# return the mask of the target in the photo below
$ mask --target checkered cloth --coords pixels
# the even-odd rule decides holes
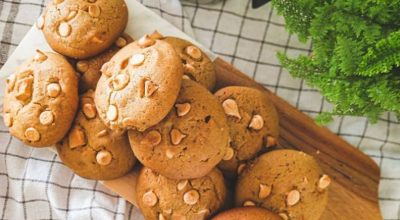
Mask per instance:
[[[268,5],[256,10],[251,9],[250,0],[236,1],[230,0],[211,5],[202,5],[174,0],[141,0],[143,4],[197,40],[223,58],[305,113],[313,117],[321,112],[332,108],[315,89],[311,89],[300,79],[294,79],[280,66],[276,57],[276,51],[283,51],[292,56],[311,53],[313,46],[300,44],[296,36],[289,36],[284,27],[284,20]],[[38,149],[27,147],[18,140],[11,137],[6,127],[0,121],[0,219],[142,219],[137,209],[96,181],[85,180],[74,174],[61,162],[57,155],[46,149]],[[374,125],[370,125],[367,119],[362,117],[348,117],[338,118],[328,128],[374,159],[381,168],[380,203],[383,216],[388,220],[399,219],[400,191],[400,126],[394,114],[387,113]],[[47,1],[43,0],[0,0],[0,36],[1,40],[0,67],[2,66],[43,10]]]

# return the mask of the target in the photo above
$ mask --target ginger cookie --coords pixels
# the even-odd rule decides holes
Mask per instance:
[[[78,105],[78,77],[74,69],[64,57],[58,54],[52,53],[44,53],[38,50],[36,54],[21,64],[15,72],[8,77],[5,90],[4,103],[4,119],[5,125],[9,127],[11,134],[25,143],[31,146],[38,147],[44,147],[53,145],[64,137],[73,121]]]
[[[112,45],[125,30],[128,20],[128,10],[124,0],[92,0],[88,1],[74,0],[51,0],[43,13],[36,22],[36,27],[42,30],[47,42],[55,51],[64,55],[76,59],[85,59],[96,55],[104,51]]]
[[[328,193],[328,187],[331,180],[322,170],[314,158],[302,152],[293,150],[275,150],[260,156],[246,166],[238,179],[235,194],[235,204],[237,207],[244,206],[260,206],[278,213],[283,219],[294,220],[301,220],[305,219],[312,220],[318,220],[322,214],[327,203]]]
[[[136,159],[130,147],[126,133],[116,133],[103,124],[96,110],[94,102],[94,91],[91,90],[80,97],[80,104],[77,116],[67,136],[61,142],[57,144],[57,150],[62,161],[76,173],[83,178],[101,180],[115,179],[124,175],[132,169],[136,161]]]
[[[223,212],[212,218],[210,219],[213,220],[285,220],[277,214],[269,210],[263,208],[257,207],[245,206],[247,207],[239,207],[226,211]]]
[[[276,145],[279,134],[279,128],[278,115],[274,106],[270,100],[260,91],[252,88],[233,86],[224,88],[216,92],[215,95],[219,100],[223,107],[225,112],[228,117],[228,122],[230,129],[230,134],[231,140],[230,147],[225,157],[218,166],[226,177],[234,178],[240,170],[240,166],[249,160],[255,158],[262,149]]]
[[[113,46],[112,46],[104,52],[94,57],[84,60],[79,60],[76,64],[76,69],[81,75],[79,83],[79,92],[82,94],[90,90],[95,90],[98,82],[101,76],[101,68],[103,64],[107,62],[122,48],[133,41],[133,38],[128,35],[124,33],[117,40]]]
[[[214,169],[204,177],[195,179],[171,180],[155,172],[148,168],[143,167],[139,175],[136,189],[138,205],[142,213],[147,220],[181,219],[192,220],[197,220],[208,219],[215,213],[222,208],[226,197],[226,191],[222,174],[218,169]]]
[[[99,114],[105,124],[113,130],[122,131],[128,129],[135,129],[142,131],[158,123],[166,116],[173,106],[179,91],[183,73],[183,69],[180,58],[174,49],[166,42],[152,39],[146,35],[142,38],[124,47],[108,62],[104,64],[101,70],[102,74],[97,86],[95,101]]]
[[[184,79],[177,99],[175,105],[166,117],[159,123],[143,132],[133,130],[129,130],[128,133],[132,149],[139,160],[146,166],[170,179],[186,179],[203,177],[213,169],[222,159],[226,153],[229,142],[229,133],[226,115],[217,99],[205,88],[193,81]]]
[[[198,83],[206,88],[210,91],[213,91],[216,81],[215,69],[213,64],[206,54],[197,47],[191,43],[185,40],[175,37],[167,37],[162,40],[170,44],[175,48],[182,60],[184,68],[184,77],[188,78]]]

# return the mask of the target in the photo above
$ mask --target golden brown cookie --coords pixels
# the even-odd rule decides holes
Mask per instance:
[[[167,37],[162,39],[172,45],[176,50],[181,58],[185,68],[184,75],[197,82],[201,85],[205,87],[210,91],[213,91],[216,81],[216,77],[213,63],[211,61],[205,53],[191,43],[185,40],[175,37]]]
[[[112,45],[124,31],[128,21],[128,10],[124,0],[92,0],[88,1],[76,0],[51,0],[43,14],[37,21],[36,26],[43,31],[43,33],[49,45],[56,51],[66,56],[77,59],[85,59],[96,55],[104,51]]]
[[[274,106],[270,100],[260,91],[252,88],[233,86],[224,88],[216,92],[215,95],[221,103],[228,118],[228,123],[230,127],[230,134],[231,140],[230,147],[227,154],[218,166],[224,174],[226,176],[231,178],[236,177],[242,166],[240,165],[257,156],[257,155],[263,147],[268,147],[276,145],[279,134],[279,128],[278,115]]]
[[[322,214],[327,203],[328,193],[328,187],[331,181],[329,177],[325,175],[314,158],[302,152],[293,150],[276,150],[262,155],[250,163],[245,167],[243,172],[239,177],[236,187],[235,196],[235,204],[237,207],[244,206],[259,206],[266,208],[275,212],[285,219],[292,220],[301,220],[305,219],[312,220],[318,220]]]
[[[76,67],[77,71],[81,73],[79,85],[79,92],[84,93],[90,90],[95,90],[98,82],[101,76],[101,72],[100,71],[103,64],[107,62],[122,48],[133,41],[133,38],[128,35],[124,33],[117,40],[114,45],[104,52],[94,57],[85,60],[81,60],[76,63]]]
[[[207,219],[221,208],[225,200],[226,193],[225,189],[223,176],[219,170],[215,168],[207,175],[201,178],[197,179],[171,180],[155,172],[148,168],[143,167],[139,175],[136,189],[138,205],[142,213],[147,220],[185,219],[186,220],[200,220]]]
[[[36,54],[21,64],[15,72],[8,77],[5,90],[4,103],[4,124],[9,127],[11,134],[25,143],[31,146],[40,147],[50,146],[61,140],[68,131],[73,121],[78,105],[78,75],[70,64],[63,56],[53,53],[44,53],[38,50]]]
[[[175,50],[166,42],[152,39],[146,35],[145,37],[128,45],[122,49],[108,62],[104,64],[101,70],[103,74],[98,83],[96,90],[96,105],[100,115],[105,124],[114,130],[122,131],[128,129],[135,129],[143,131],[159,122],[166,116],[173,106],[179,91],[183,73],[183,68],[179,57]]]
[[[128,135],[133,151],[138,158],[144,165],[165,176],[171,179],[183,179],[198,178],[204,176],[214,168],[222,159],[228,146],[229,138],[229,134],[227,120],[223,110],[217,99],[206,89],[194,81],[183,79],[182,86],[174,107],[163,121],[143,132],[129,130]]]
[[[76,173],[80,176],[88,179],[105,180],[114,179],[122,176],[131,170],[135,163],[136,159],[130,147],[126,133],[117,133],[107,128],[102,122],[97,113],[94,103],[94,91],[91,90],[80,97],[80,104],[77,116],[67,136],[61,142],[57,144],[57,150],[62,161]]]
[[[255,207],[239,207],[226,211],[225,211],[212,218],[211,220],[282,220],[284,219],[277,214],[269,210],[263,208]]]

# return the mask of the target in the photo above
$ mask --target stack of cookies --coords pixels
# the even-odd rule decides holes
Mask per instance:
[[[137,198],[140,210],[148,220],[181,219],[209,219],[223,209],[230,209],[228,198],[234,195],[235,208],[218,215],[213,219],[267,219],[314,220],[320,217],[325,207],[330,178],[324,174],[314,159],[304,153],[290,150],[275,150],[279,135],[278,115],[272,102],[259,90],[243,87],[226,87],[213,94],[216,83],[216,75],[213,64],[206,54],[190,42],[174,37],[165,37],[156,31],[135,41],[123,32],[127,24],[128,10],[123,0],[52,0],[36,23],[51,47],[60,54],[39,51],[31,58],[26,61],[8,78],[4,104],[4,122],[9,127],[11,134],[31,146],[42,147],[56,145],[59,155],[63,162],[79,175],[87,179],[106,180],[118,178],[129,172],[138,160],[142,165],[137,184]]]

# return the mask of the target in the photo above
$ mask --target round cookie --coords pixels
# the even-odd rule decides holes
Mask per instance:
[[[205,87],[210,91],[213,91],[216,83],[216,76],[213,63],[211,61],[205,53],[191,43],[185,40],[175,37],[166,37],[162,39],[168,43],[172,45],[176,50],[181,58],[185,68],[184,75],[197,82],[201,85]]]
[[[173,106],[179,91],[183,73],[183,68],[179,57],[175,50],[166,42],[152,39],[146,35],[141,39],[130,44],[121,49],[110,61],[104,64],[101,70],[103,74],[100,79],[97,86],[95,102],[100,115],[106,125],[112,129],[120,131],[128,129],[135,129],[143,131],[161,121],[168,113]]]
[[[4,119],[5,125],[9,127],[11,134],[25,143],[31,146],[40,147],[50,146],[61,140],[68,131],[73,121],[78,105],[78,75],[70,64],[63,56],[53,53],[44,53],[38,50],[36,54],[21,64],[13,74],[8,77],[5,90],[4,103]]]
[[[136,190],[138,204],[141,211],[147,220],[185,219],[186,220],[197,220],[208,219],[212,215],[222,208],[226,197],[226,193],[223,176],[219,170],[215,168],[210,173],[203,177],[198,179],[171,180],[155,172],[148,168],[143,167],[139,175]]]
[[[322,214],[327,203],[328,193],[328,187],[331,181],[329,177],[325,175],[314,158],[302,152],[293,150],[276,150],[262,155],[247,165],[237,182],[235,194],[235,206],[260,206],[276,212],[285,219],[290,220],[301,220],[305,219],[312,220],[318,220]]]
[[[57,144],[57,150],[62,161],[76,173],[83,178],[101,180],[105,180],[114,179],[122,176],[131,170],[135,163],[136,159],[130,147],[126,133],[117,133],[107,128],[102,122],[97,113],[94,103],[94,91],[91,90],[81,96],[80,101],[80,106],[75,121],[66,137],[61,142]]]
[[[265,147],[276,145],[279,134],[279,128],[278,115],[274,106],[270,100],[260,91],[252,88],[233,86],[224,88],[216,92],[215,95],[222,104],[228,118],[228,122],[230,129],[230,135],[231,139],[230,148],[227,155],[224,159],[218,166],[226,177],[234,178],[241,169],[246,161],[252,159]]]
[[[206,89],[194,81],[184,79],[177,99],[174,107],[163,121],[143,132],[139,132],[134,130],[129,130],[128,134],[132,149],[137,157],[144,165],[165,176],[171,179],[185,179],[198,178],[204,176],[212,170],[221,160],[225,154],[229,141],[229,134],[227,120],[223,110],[217,99]]]
[[[103,64],[107,62],[122,48],[133,41],[132,37],[124,33],[117,40],[114,45],[104,52],[94,57],[85,60],[81,60],[76,63],[76,67],[77,71],[81,73],[79,85],[79,92],[84,93],[90,90],[95,90],[98,82],[101,76],[101,72],[100,71]]]
[[[128,20],[128,10],[124,0],[92,0],[88,1],[76,0],[51,0],[43,13],[36,23],[37,28],[41,29],[49,45],[57,52],[69,57],[77,59],[85,59],[96,55],[110,47],[125,30]]]
[[[225,211],[212,218],[211,220],[282,220],[284,219],[277,214],[269,210],[263,208],[255,207],[239,207],[226,211]]]

